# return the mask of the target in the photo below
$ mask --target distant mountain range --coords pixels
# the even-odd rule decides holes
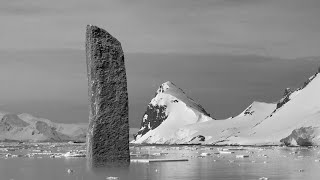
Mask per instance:
[[[3,112],[0,112],[0,141],[32,141],[36,142],[43,141],[75,141],[86,142],[86,136],[87,124],[69,124],[55,123],[47,119],[35,117],[29,114],[15,114]]]
[[[320,145],[320,76],[318,72],[311,77],[299,88],[295,90],[286,89],[283,98],[274,103],[254,102],[247,108],[237,116],[222,120],[214,120],[210,116],[201,106],[186,95],[183,91],[171,83],[167,82],[161,85],[155,96],[148,105],[147,110],[142,120],[141,127],[132,143],[143,144],[202,144],[225,145],[298,145],[306,146],[311,145]]]
[[[319,71],[308,79],[301,87],[295,90],[286,89],[283,96],[279,101],[274,103],[254,102],[237,116],[222,120],[217,120],[211,117],[201,105],[192,99],[181,89],[171,82],[166,82],[162,84],[156,92],[155,96],[148,105],[146,111],[143,116],[140,129],[130,128],[130,133],[131,143],[142,144],[199,144],[222,145],[298,145],[306,146],[313,145],[320,145],[320,79]],[[86,138],[87,124],[71,124],[55,123],[47,119],[36,117],[26,113],[16,114],[4,112],[0,112],[0,141],[29,141],[33,142],[48,141],[70,141],[85,142]]]
[[[77,142],[86,142],[86,136],[88,124],[86,123],[71,124],[57,123],[51,121],[47,119],[36,117],[29,114],[24,113],[20,114],[16,114],[5,112],[0,112],[0,141],[17,141],[40,142],[66,142],[70,141]],[[133,134],[137,133],[138,129],[136,128],[130,128],[130,140],[133,140]]]

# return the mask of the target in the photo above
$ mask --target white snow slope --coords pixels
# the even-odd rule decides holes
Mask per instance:
[[[186,108],[186,104],[182,103],[174,104],[168,103],[177,96],[159,96],[151,102],[155,102],[168,104],[168,110],[169,116],[163,123],[153,130],[140,137],[133,143],[178,144],[196,144],[235,145],[279,145],[285,143],[287,145],[306,145],[304,144],[320,145],[320,75],[318,73],[313,76],[300,88],[290,94],[286,98],[287,100],[284,104],[282,100],[276,104],[271,104],[259,102],[254,102],[245,110],[236,117],[223,120],[208,121],[208,116],[203,120],[199,120],[195,113],[191,113],[190,108]],[[163,97],[161,101],[159,97]]]
[[[213,120],[210,116],[200,105],[195,102],[184,93],[181,89],[177,87],[171,82],[163,83],[157,91],[156,96],[152,99],[144,116],[142,122],[142,126],[137,135],[135,141],[132,141],[132,143],[155,143],[160,144],[171,143],[167,141],[173,138],[169,136],[177,131],[177,129],[186,125],[209,121]]]
[[[251,129],[249,133],[243,135],[239,139],[235,138],[231,141],[239,141],[243,144],[267,144],[278,145],[280,144],[280,140],[290,135],[292,131],[297,129],[310,127],[316,129],[314,130],[319,131],[320,123],[320,77],[319,73],[318,73],[308,79],[309,83],[303,88],[298,89],[290,95],[290,100],[285,104],[274,112],[270,116],[255,127]],[[311,136],[314,136],[312,141],[314,145],[320,145],[320,134],[316,132]],[[304,139],[307,140],[306,136]],[[305,134],[301,136],[308,135]]]

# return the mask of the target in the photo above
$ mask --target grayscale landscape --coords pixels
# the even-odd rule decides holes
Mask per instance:
[[[252,180],[318,180],[320,176],[320,103],[320,0],[197,0],[128,1],[124,0],[55,0],[13,1],[5,0],[0,2],[0,160],[0,180],[154,180],[176,180],[180,179],[193,180],[235,180],[239,179]]]

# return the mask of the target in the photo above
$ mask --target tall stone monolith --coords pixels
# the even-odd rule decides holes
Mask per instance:
[[[125,64],[124,61],[124,56],[120,42],[106,31],[96,26],[88,25],[86,29],[86,55],[87,67],[89,103],[89,125],[87,137],[87,157],[90,164],[94,167],[103,166],[110,163],[130,163],[129,142],[128,102],[127,83]]]

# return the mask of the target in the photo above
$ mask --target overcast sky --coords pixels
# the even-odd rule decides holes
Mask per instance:
[[[178,0],[53,0],[0,0],[0,20],[1,24],[0,33],[1,40],[0,49],[23,49],[64,48],[83,49],[84,29],[87,23],[102,26],[121,41],[126,52],[148,52],[213,53],[230,53],[253,54],[272,56],[290,57],[319,56],[320,34],[320,0],[314,0]]]
[[[129,85],[130,111],[132,122],[138,122],[158,85],[165,81],[170,80],[188,92],[204,106],[208,112],[222,118],[237,114],[254,99],[268,101],[274,101],[282,95],[283,88],[290,86],[298,86],[301,81],[313,73],[319,63],[312,60],[320,56],[320,0],[113,0],[0,0],[0,7],[0,109],[15,112],[28,112],[60,122],[87,122],[87,88],[84,46],[85,28],[87,24],[97,25],[107,30],[121,42],[126,55]]]

